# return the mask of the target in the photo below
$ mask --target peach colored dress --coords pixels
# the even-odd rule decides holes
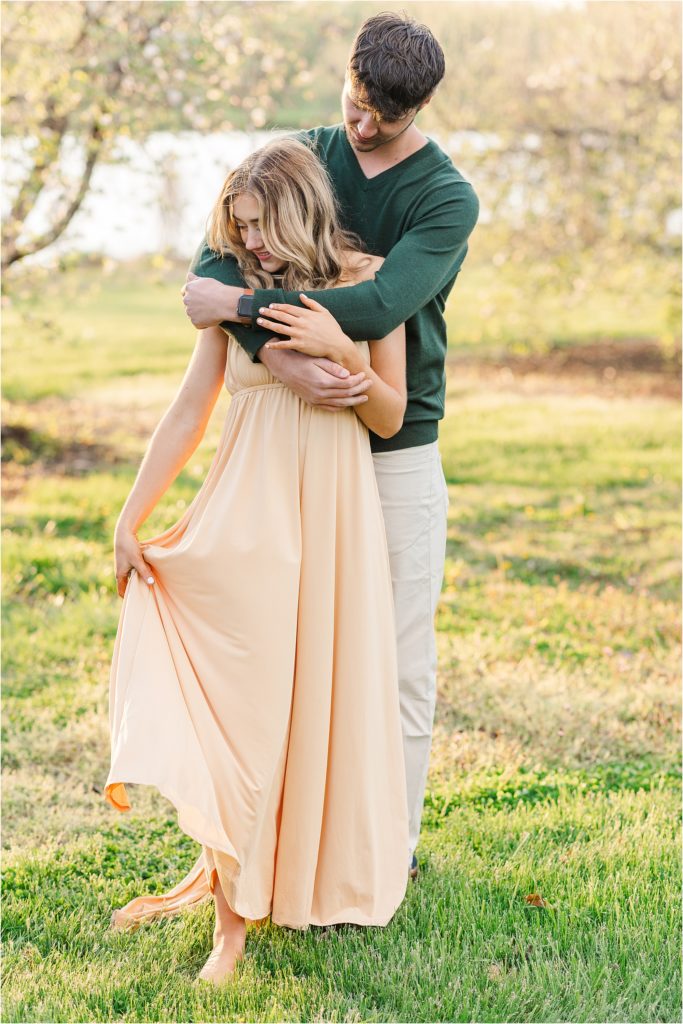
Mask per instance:
[[[391,583],[385,532],[367,431],[352,409],[334,413],[309,407],[228,337],[225,383],[232,397],[215,456],[203,485],[181,518],[168,530],[141,543],[156,580],[150,587],[133,570],[126,589],[111,665],[110,692],[111,765],[104,794],[117,810],[130,809],[125,783],[154,785],[176,806],[180,828],[203,845],[198,860],[185,878],[163,896],[141,896],[114,913],[113,926],[128,927],[148,918],[170,914],[210,896],[218,875],[228,903],[240,916],[295,928],[344,922],[385,926],[403,900],[407,884],[409,844]]]

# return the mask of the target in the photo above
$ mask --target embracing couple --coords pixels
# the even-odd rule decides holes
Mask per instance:
[[[216,916],[214,947],[199,977],[216,983],[231,975],[245,948],[246,922],[264,920],[292,928],[343,923],[383,926],[392,918],[417,870],[416,851],[428,768],[436,688],[434,617],[443,577],[448,494],[437,446],[438,424],[444,413],[446,335],[444,307],[461,266],[478,212],[477,195],[440,148],[421,133],[414,121],[444,76],[444,54],[429,29],[405,17],[386,12],[366,20],[353,43],[342,94],[343,123],[270,141],[227,175],[183,291],[187,313],[200,334],[177,396],[158,426],[116,526],[116,581],[123,602],[111,667],[110,712],[112,759],[104,794],[117,810],[130,808],[125,783],[153,784],[176,806],[180,827],[203,846],[196,864],[170,893],[138,897],[112,915],[115,928],[174,913],[213,894]],[[158,536],[138,541],[137,531],[200,443],[222,386],[233,395],[216,452],[203,485],[181,518]]]

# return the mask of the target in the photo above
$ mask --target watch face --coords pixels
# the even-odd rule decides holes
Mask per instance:
[[[239,317],[248,318],[250,319],[252,315],[253,301],[253,295],[248,295],[242,294],[239,299],[237,306],[237,313]]]

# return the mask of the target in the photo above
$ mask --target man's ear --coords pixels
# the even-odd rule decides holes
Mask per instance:
[[[434,93],[432,93],[422,102],[418,108],[418,111],[422,110],[424,107],[428,105],[433,97]]]

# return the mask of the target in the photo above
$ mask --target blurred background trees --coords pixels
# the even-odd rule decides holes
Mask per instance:
[[[543,291],[562,295],[565,306],[580,305],[599,284],[630,296],[648,287],[651,273],[668,296],[668,341],[678,334],[681,140],[680,4],[663,2],[541,4],[533,3],[416,3],[404,4],[406,12],[431,26],[447,53],[447,76],[419,123],[446,148],[482,199],[482,217],[472,241],[472,257],[525,290],[527,301],[510,312],[520,331],[533,330],[533,305]],[[62,235],[87,196],[95,164],[117,159],[117,142],[124,138],[140,140],[157,131],[193,132],[294,128],[339,120],[339,91],[353,33],[367,15],[387,7],[379,3],[263,2],[135,2],[74,0],[4,3],[3,132],[22,146],[6,177],[2,259],[4,269],[47,248]],[[40,231],[27,231],[26,220],[36,206],[43,212]]]
[[[490,251],[496,267],[511,260],[532,265],[532,287],[570,285],[573,297],[579,302],[591,275],[602,275],[631,261],[654,260],[662,269],[674,299],[679,293],[681,122],[681,6],[673,3],[590,3],[557,9],[514,5],[462,5],[452,19],[440,4],[434,30],[449,54],[460,53],[461,59],[431,107],[432,124],[444,129],[491,133],[490,149],[470,146],[464,159],[491,214]]]
[[[73,2],[20,2],[3,5],[3,72],[4,134],[25,139],[25,166],[3,225],[3,268],[46,247],[62,234],[86,197],[95,164],[111,158],[119,137],[141,139],[154,131],[191,129],[202,132],[260,127],[278,118],[277,99],[306,83],[306,62],[299,49],[314,59],[315,45],[313,26],[290,20],[287,4],[140,2],[121,0],[77,0]],[[50,227],[35,237],[21,238],[23,225],[32,207],[50,192]],[[81,154],[80,172],[65,180],[62,163],[66,147],[76,148]],[[315,29],[325,29],[324,20]]]

